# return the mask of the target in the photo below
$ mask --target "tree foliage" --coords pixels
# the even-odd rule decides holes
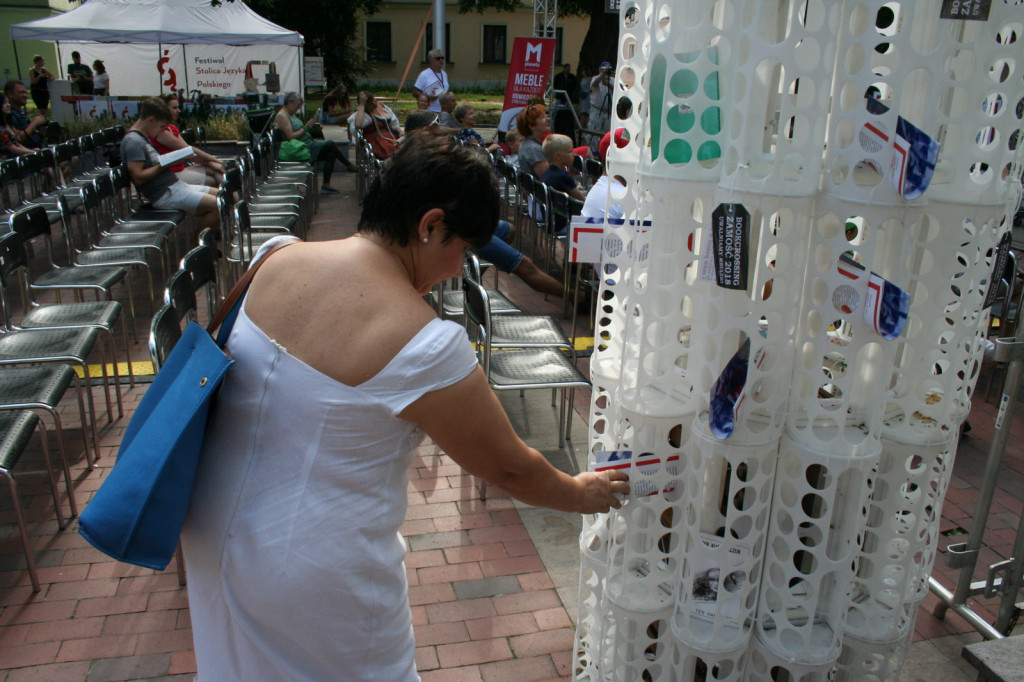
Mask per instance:
[[[305,54],[323,57],[328,82],[343,82],[351,88],[361,74],[365,73],[365,63],[359,51],[353,48],[353,38],[357,35],[360,17],[376,12],[380,7],[382,0],[294,0],[247,0],[248,6],[263,17],[286,28],[299,32],[305,38]],[[211,4],[218,5],[221,0],[211,0]]]
[[[577,68],[581,65],[588,65],[592,71],[603,61],[616,62],[616,54],[618,42],[618,15],[604,12],[606,0],[558,0],[558,16],[590,16],[590,21],[588,31],[583,41],[577,61]],[[463,13],[475,11],[479,13],[491,8],[500,11],[512,11],[524,5],[524,0],[458,0],[458,12]]]

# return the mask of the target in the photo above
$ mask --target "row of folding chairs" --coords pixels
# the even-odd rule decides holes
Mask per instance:
[[[127,319],[119,301],[107,300],[47,303],[38,301],[35,295],[49,293],[48,284],[39,285],[30,273],[30,262],[26,248],[35,233],[49,230],[49,219],[44,206],[26,206],[10,215],[7,231],[0,235],[0,311],[3,317],[0,332],[0,473],[7,479],[33,590],[40,590],[32,545],[17,479],[22,473],[22,457],[29,451],[34,431],[39,433],[42,457],[60,529],[65,528],[66,520],[49,447],[51,431],[56,443],[65,484],[65,495],[71,518],[78,512],[70,471],[67,429],[58,406],[71,391],[77,399],[84,456],[90,470],[99,456],[97,417],[92,390],[94,361],[98,359],[109,423],[114,421],[111,387],[116,394],[117,418],[124,416],[116,345],[119,337],[129,365]],[[62,290],[75,291],[74,281],[61,282]],[[18,292],[23,304],[19,314],[12,296]],[[94,286],[84,278],[77,293]]]
[[[549,186],[531,174],[510,163],[503,156],[497,155],[495,159],[495,170],[501,180],[500,184],[504,199],[504,213],[507,219],[516,226],[516,247],[531,256],[539,266],[552,273],[557,272],[565,285],[563,297],[563,306],[568,316],[572,275],[568,256],[567,229],[559,233],[558,221],[568,226],[573,217],[582,213],[583,202]]]

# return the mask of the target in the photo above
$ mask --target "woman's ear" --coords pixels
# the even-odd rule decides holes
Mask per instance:
[[[416,237],[420,242],[425,242],[430,240],[434,233],[443,234],[445,213],[443,209],[439,208],[432,208],[425,212],[422,216],[417,226]]]

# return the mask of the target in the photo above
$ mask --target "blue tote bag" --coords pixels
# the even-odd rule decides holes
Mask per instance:
[[[192,321],[169,355],[136,409],[122,439],[115,465],[79,518],[79,532],[93,546],[117,560],[158,570],[165,568],[176,551],[189,502],[210,408],[217,389],[233,362],[223,349],[240,307],[242,297],[258,267],[275,251],[291,241],[276,245],[251,266],[226,299],[207,330]],[[216,342],[210,334],[220,327]]]

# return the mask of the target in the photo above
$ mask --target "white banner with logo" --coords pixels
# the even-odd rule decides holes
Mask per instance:
[[[301,91],[301,70],[300,49],[293,46],[265,45],[257,46],[126,44],[61,42],[59,46],[61,70],[65,75],[73,50],[80,53],[82,63],[91,67],[95,59],[102,60],[110,78],[111,94],[119,96],[154,96],[171,91],[184,90],[190,94],[194,89],[211,96],[232,97],[246,92],[246,78],[257,93],[267,93],[268,74],[272,89],[276,85],[279,92]]]

